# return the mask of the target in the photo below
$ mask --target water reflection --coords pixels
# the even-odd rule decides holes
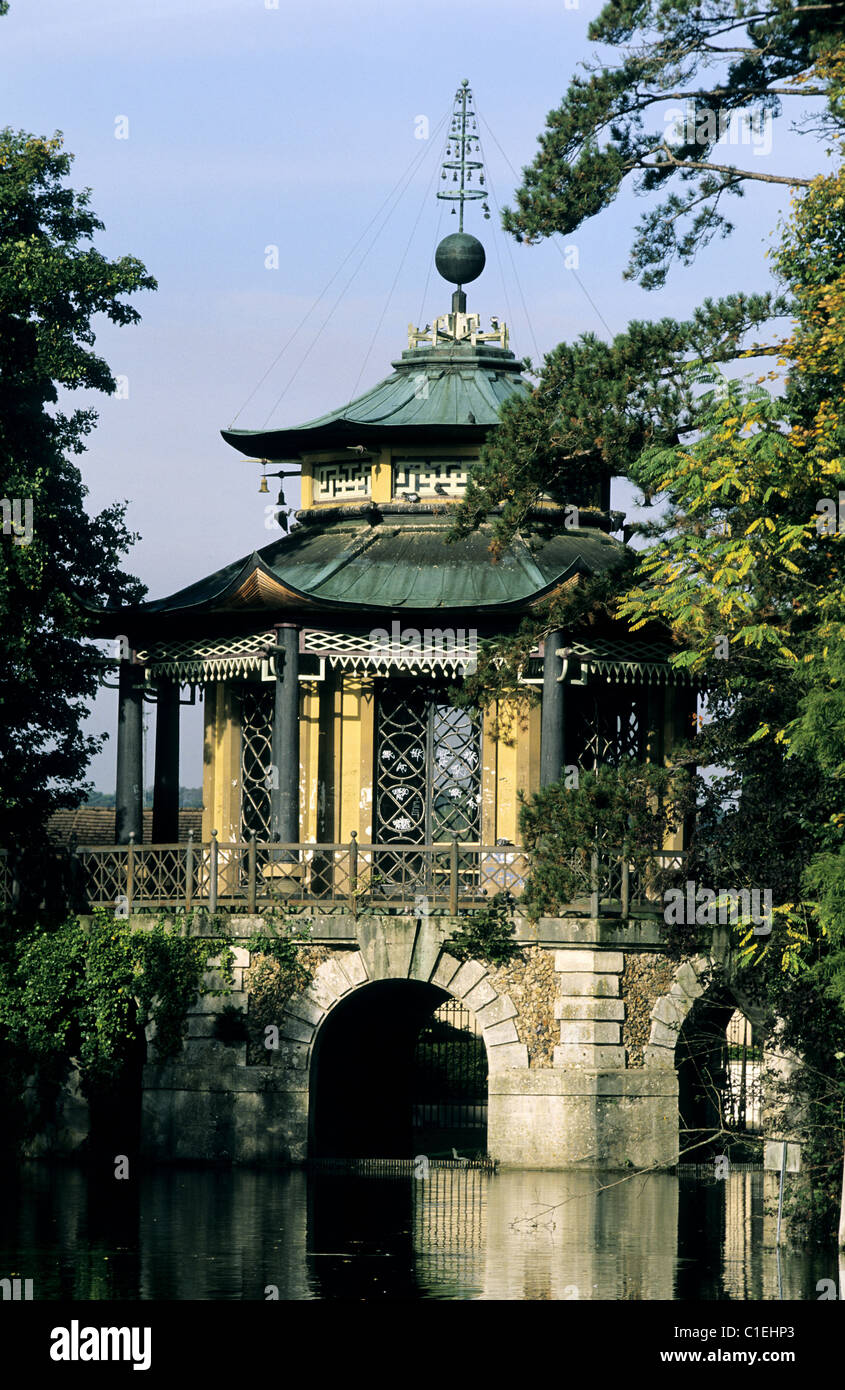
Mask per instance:
[[[779,1265],[764,1225],[763,1174],[733,1171],[725,1182],[686,1173],[623,1178],[618,1174],[507,1171],[494,1176],[479,1171],[431,1171],[429,1178],[349,1176],[328,1173],[168,1170],[145,1174],[137,1185],[90,1179],[76,1170],[33,1164],[5,1180],[0,1211],[0,1278],[15,1273],[33,1279],[36,1299],[344,1299],[675,1300],[816,1299],[819,1279],[839,1280],[836,1252],[783,1251]]]

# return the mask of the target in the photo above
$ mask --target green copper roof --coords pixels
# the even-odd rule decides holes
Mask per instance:
[[[356,399],[296,428],[265,430],[222,430],[224,440],[248,456],[282,460],[304,451],[359,444],[366,446],[389,442],[400,434],[403,444],[434,442],[446,438],[458,444],[483,440],[499,419],[499,410],[505,399],[531,389],[520,375],[522,364],[508,349],[481,342],[473,346],[454,345],[408,349],[394,365],[393,374]]]
[[[331,609],[347,611],[405,610],[519,609],[576,574],[603,570],[620,563],[625,546],[599,530],[586,527],[516,538],[497,564],[489,556],[490,529],[487,525],[455,544],[445,543],[453,519],[445,511],[379,512],[373,508],[364,516],[299,526],[290,534],[165,599],[147,603],[135,611],[140,614],[190,614],[255,610]]]

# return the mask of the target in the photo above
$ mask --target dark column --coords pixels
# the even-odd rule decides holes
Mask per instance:
[[[127,844],[133,833],[137,844],[141,844],[143,839],[143,668],[127,660],[120,662],[119,679],[119,706],[118,717],[115,840],[119,844]]]
[[[271,818],[270,831],[272,840],[296,844],[299,840],[299,795],[300,773],[299,746],[299,688],[298,684],[299,632],[294,624],[277,625],[276,674],[272,747]]]
[[[157,703],[152,838],[155,844],[178,842],[179,764],[179,685],[177,681],[162,680],[157,683]]]
[[[565,692],[563,683],[558,680],[562,669],[561,660],[554,653],[565,645],[564,633],[558,630],[547,635],[544,642],[544,664],[541,729],[540,780],[542,788],[560,779],[565,759],[564,738]]]

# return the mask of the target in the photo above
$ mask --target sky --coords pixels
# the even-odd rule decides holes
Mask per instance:
[[[106,256],[135,255],[158,281],[158,291],[133,297],[143,321],[125,329],[96,321],[97,348],[123,383],[119,399],[76,391],[65,404],[96,407],[100,421],[80,462],[92,512],[126,499],[128,527],[141,535],[126,564],[160,598],[273,540],[258,487],[259,468],[222,442],[221,428],[297,424],[343,403],[381,380],[406,346],[408,322],[423,325],[448,309],[450,289],[433,268],[434,247],[457,220],[434,195],[443,143],[437,130],[463,77],[472,85],[492,195],[490,221],[470,205],[465,228],[485,241],[488,269],[468,290],[469,309],[509,322],[512,349],[536,363],[559,342],[588,331],[607,338],[634,319],[686,316],[705,296],[771,287],[763,252],[789,199],[784,185],[757,185],[730,208],[737,231],[703,251],[692,267],[674,269],[664,290],[647,292],[622,278],[634,227],[647,204],[627,191],[576,234],[527,248],[501,232],[495,207],[510,204],[521,168],[532,161],[547,112],[558,104],[580,62],[597,51],[585,38],[596,0],[425,0],[141,0],[14,0],[0,27],[1,123],[47,137],[60,130],[73,159],[71,184],[92,189],[92,207],[106,226],[95,243]],[[824,165],[815,139],[792,131],[790,112],[774,122],[770,151],[741,150],[751,168],[812,174]],[[98,789],[114,789],[116,694],[105,689],[93,707],[89,730],[111,736],[89,772]],[[181,782],[198,786],[202,767],[201,710],[183,711]],[[144,757],[151,782],[152,734]],[[624,488],[612,500],[630,511]]]

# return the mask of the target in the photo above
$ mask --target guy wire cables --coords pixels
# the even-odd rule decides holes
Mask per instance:
[[[506,240],[506,247],[512,273],[520,298],[524,315],[535,351],[538,371],[542,358],[531,318],[528,309],[521,283],[514,260],[510,243],[510,238],[505,234]],[[501,206],[497,197],[489,162],[485,161],[488,172],[489,185],[499,222],[499,229],[501,232]],[[501,153],[504,154],[487,121],[479,114],[479,120],[490,133]],[[496,241],[496,255],[500,258],[498,243]],[[479,143],[482,149],[482,158],[484,158],[483,145],[479,136]],[[507,290],[505,282],[505,293],[507,306]],[[511,311],[508,305],[508,313],[511,317]]]
[[[271,407],[270,412],[264,422],[263,428],[265,428],[292,385],[309,358],[314,349],[335,313],[336,308],[346,294],[347,290],[360,270],[372,250],[377,244],[378,240],[403,198],[404,194],[412,181],[417,171],[427,156],[429,150],[425,148],[411,160],[410,167],[403,176],[403,187],[397,194],[396,199],[381,225],[378,229],[356,267],[349,278],[322,322],[310,344],[297,364],[296,369],[285,383]],[[435,134],[447,118],[443,117],[435,127]]]
[[[573,268],[568,268],[599,319],[609,335],[613,337],[613,332],[578,274]],[[484,124],[490,135],[506,162],[518,184],[520,178],[504,150],[500,144],[488,122],[485,119]],[[559,241],[553,235],[551,239],[562,257],[564,253]]]
[[[347,405],[352,403],[391,301],[409,250],[418,228],[423,213],[431,196],[440,164],[435,163],[432,175],[424,192],[417,215],[408,237],[392,283],[354,385]],[[434,148],[433,140],[429,148]]]
[[[348,262],[356,252],[374,225],[393,199],[410,172],[412,176],[414,166],[423,162],[427,151],[424,146],[415,156],[394,185],[357,239],[350,248],[330,278],[325,284],[317,297],[310,306],[234,416],[229,427],[232,427],[269,376],[281,358],[299,334],[309,318],[316,310]],[[330,312],[329,318],[357,272],[357,268]],[[447,111],[435,127],[435,134],[447,119],[449,114]],[[370,247],[360,262],[362,264],[372,247]]]

